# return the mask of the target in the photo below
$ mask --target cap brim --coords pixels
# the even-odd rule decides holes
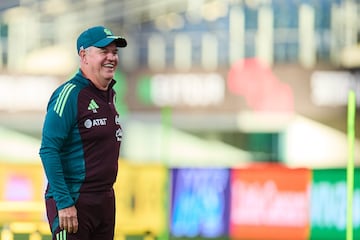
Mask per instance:
[[[112,43],[113,42],[115,42],[116,46],[122,48],[126,47],[127,46],[127,42],[126,39],[119,36],[109,36],[99,41],[94,44],[93,45],[93,46],[98,47],[105,47]]]

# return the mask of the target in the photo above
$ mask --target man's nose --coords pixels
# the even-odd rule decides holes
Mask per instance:
[[[109,58],[107,59],[114,60],[115,60],[117,56],[117,54],[115,53],[108,53],[107,57]]]

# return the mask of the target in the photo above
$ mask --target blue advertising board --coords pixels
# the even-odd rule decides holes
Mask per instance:
[[[224,236],[228,234],[229,204],[229,194],[230,190],[229,177],[229,169],[217,168],[212,169],[206,168],[183,168],[181,169],[172,169],[172,199],[170,223],[170,232],[173,236],[180,237],[192,237],[199,236],[209,238]]]

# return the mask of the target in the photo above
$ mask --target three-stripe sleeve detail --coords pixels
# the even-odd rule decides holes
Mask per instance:
[[[54,107],[54,111],[61,117],[62,117],[63,111],[67,100],[72,89],[76,87],[77,86],[71,83],[67,83],[62,90],[59,95],[57,99]]]

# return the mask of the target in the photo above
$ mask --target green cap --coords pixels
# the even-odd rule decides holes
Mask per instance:
[[[79,54],[80,50],[85,49],[91,46],[97,47],[101,48],[106,46],[113,42],[115,42],[117,47],[121,47],[122,48],[127,46],[127,43],[126,39],[120,36],[114,36],[111,30],[108,29],[102,26],[96,26],[86,30],[80,34],[77,40],[77,50]]]

